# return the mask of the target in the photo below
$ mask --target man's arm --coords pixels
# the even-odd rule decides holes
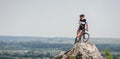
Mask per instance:
[[[86,30],[88,30],[88,23],[86,23]]]

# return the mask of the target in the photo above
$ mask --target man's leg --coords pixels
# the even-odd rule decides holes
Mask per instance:
[[[78,28],[77,33],[75,40],[75,43],[74,44],[78,42],[79,42],[80,34],[80,30]]]
[[[85,30],[84,28],[81,33],[83,35],[83,39],[85,39],[85,34],[84,36]]]
[[[81,34],[80,30],[77,30],[77,39],[81,38],[80,37],[80,33]]]

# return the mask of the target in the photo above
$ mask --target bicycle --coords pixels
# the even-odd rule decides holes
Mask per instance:
[[[82,39],[83,42],[87,42],[89,40],[89,36],[90,36],[88,32],[87,31],[89,30],[85,30],[82,34],[81,32],[79,39],[78,40],[76,36],[75,41],[74,45],[75,44],[81,42]]]

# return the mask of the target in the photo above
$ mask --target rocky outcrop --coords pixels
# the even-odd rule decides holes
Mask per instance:
[[[73,48],[72,48],[68,51],[64,52],[66,51],[62,51],[57,55],[55,57],[55,59],[103,59],[103,56],[102,58],[101,54],[98,50],[94,44],[90,43],[78,43],[74,44]]]

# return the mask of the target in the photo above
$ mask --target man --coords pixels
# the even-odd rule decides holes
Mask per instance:
[[[84,33],[85,31],[85,26],[87,31],[88,29],[88,24],[86,18],[85,20],[85,16],[86,15],[82,14],[81,13],[79,23],[79,27],[77,31],[77,35],[76,38],[77,42],[80,38],[80,35]],[[76,42],[75,40],[75,44]]]

